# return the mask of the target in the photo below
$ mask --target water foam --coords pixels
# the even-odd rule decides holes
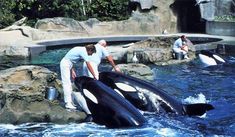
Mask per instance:
[[[199,93],[199,95],[198,93],[196,97],[194,97],[190,96],[183,100],[183,102],[192,104],[193,103],[207,103],[208,101],[206,99],[205,95],[201,93]]]
[[[155,132],[162,136],[169,136],[167,137],[171,136],[172,137],[177,135],[175,133],[177,132],[173,129],[167,128],[162,128],[160,129],[159,129]]]
[[[199,95],[198,93],[196,97],[194,97],[190,96],[185,99],[184,100],[185,103],[193,104],[198,103],[206,103],[210,101],[207,101],[205,95],[201,93],[199,93]],[[201,116],[198,117],[202,118],[205,118],[206,117],[206,113]]]

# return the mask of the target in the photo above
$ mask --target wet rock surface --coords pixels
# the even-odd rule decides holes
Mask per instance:
[[[118,66],[122,71],[122,73],[138,78],[144,80],[150,80],[150,81],[154,79],[153,73],[151,69],[151,68],[146,65],[142,64],[130,63],[128,64],[119,64]]]
[[[31,122],[47,122],[58,123],[81,122],[85,118],[86,114],[82,112],[78,111],[69,111],[64,108],[60,103],[60,99],[51,101],[45,99],[45,93],[48,86],[52,86],[56,88],[61,95],[61,86],[60,82],[57,78],[56,74],[45,68],[37,66],[20,66],[18,67],[12,68],[0,71],[0,123],[6,123],[17,124]]]

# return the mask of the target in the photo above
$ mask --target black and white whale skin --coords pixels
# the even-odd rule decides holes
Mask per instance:
[[[86,99],[87,105],[92,114],[93,120],[95,123],[103,125],[110,128],[115,128],[128,127],[141,126],[146,121],[145,117],[141,114],[137,108],[135,107],[128,101],[112,89],[101,82],[85,76],[83,76],[75,78],[75,85],[80,89],[82,89],[82,93]]]
[[[200,60],[204,65],[206,67],[215,65],[222,64],[226,63],[226,61],[221,57],[217,54],[207,50],[202,50],[198,55]]]
[[[214,109],[214,107],[210,104],[203,103],[191,104],[183,104],[167,94],[164,90],[159,89],[155,86],[152,83],[119,73],[113,72],[101,72],[99,75],[99,80],[101,81],[116,91],[118,91],[122,93],[124,97],[128,100],[135,106],[141,110],[146,111],[160,113],[172,113],[180,115],[197,116],[201,116],[209,110]]]

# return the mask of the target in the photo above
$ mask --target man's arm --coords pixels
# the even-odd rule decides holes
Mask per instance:
[[[192,47],[192,44],[190,40],[189,39],[185,39],[187,40],[183,42],[182,43],[181,49],[187,52],[188,52],[190,44]]]
[[[186,44],[181,46],[181,50],[183,50],[187,52],[188,52],[188,45]]]
[[[110,55],[106,57],[109,62],[112,66],[116,72],[121,72],[121,71],[115,64],[111,55]]]
[[[96,80],[98,80],[98,78],[96,78],[94,70],[90,63],[91,62],[86,61],[86,66],[87,64],[88,69]]]
[[[71,71],[72,78],[75,79],[76,77],[76,73],[74,68],[72,68]]]

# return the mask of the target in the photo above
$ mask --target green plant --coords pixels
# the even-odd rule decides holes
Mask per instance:
[[[235,22],[235,16],[229,15],[224,15],[222,16],[215,16],[214,22],[215,21],[224,21],[231,22]]]
[[[88,16],[91,17],[96,18],[102,21],[119,20],[124,20],[128,18],[129,18],[130,15],[128,7],[129,3],[129,0],[97,0],[93,2],[89,5],[88,12]]]
[[[72,18],[76,20],[85,20],[89,18],[96,18],[102,21],[121,20],[127,19],[130,15],[128,7],[129,0],[97,0],[93,1],[87,0],[4,0],[0,2],[1,9],[0,10],[0,28],[8,26],[14,22],[24,17],[28,18],[27,25],[33,26],[35,22],[39,19],[47,18],[60,17],[65,17]]]
[[[8,1],[4,0],[6,1],[1,1],[0,4],[0,28],[3,28],[10,25],[11,24],[15,21],[15,15],[16,14],[12,13],[12,11],[16,4],[15,0],[6,0]]]

